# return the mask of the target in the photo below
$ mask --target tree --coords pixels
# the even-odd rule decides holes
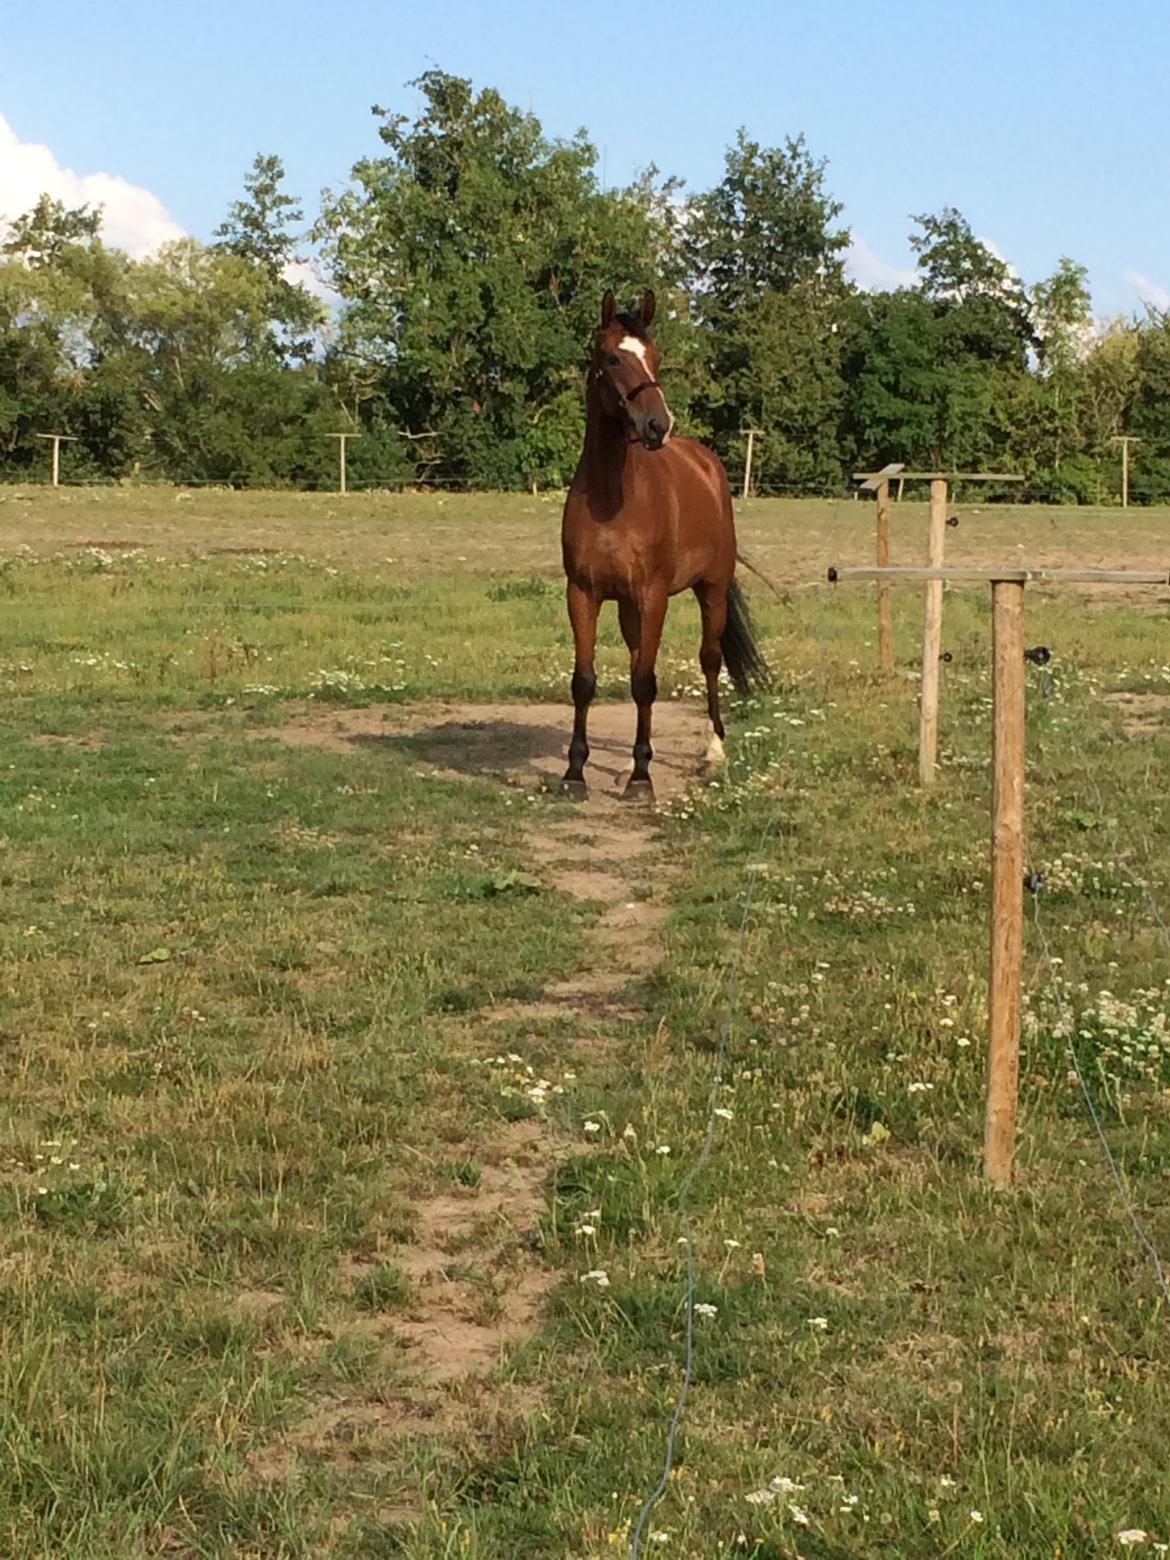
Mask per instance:
[[[910,244],[917,254],[923,294],[935,304],[939,319],[946,322],[939,339],[943,350],[955,358],[974,357],[988,364],[998,362],[1025,368],[1029,349],[1034,343],[1025,290],[1010,266],[975,236],[967,220],[952,206],[935,215],[921,215],[912,219],[921,231],[910,236]]]
[[[1087,268],[1063,256],[1051,277],[1035,284],[1031,290],[1029,306],[1038,348],[1040,370],[1047,375],[1069,374],[1082,361],[1089,343],[1092,323],[1092,311]]]
[[[316,233],[324,247],[333,283],[344,301],[337,358],[381,390],[389,413],[406,434],[431,434],[441,476],[500,486],[536,479],[567,481],[578,453],[583,419],[580,374],[602,294],[611,285],[625,293],[660,284],[658,239],[646,191],[601,191],[596,180],[596,152],[582,132],[568,142],[546,140],[538,120],[460,78],[432,70],[415,82],[424,102],[416,118],[374,109],[386,154],[357,163],[350,188],[326,199]]]
[[[282,190],[285,171],[280,157],[257,155],[245,180],[245,197],[232,203],[227,219],[215,231],[215,251],[238,259],[266,279],[269,322],[251,348],[259,356],[305,362],[315,350],[314,335],[326,320],[323,306],[301,282],[292,279],[299,259],[293,226],[303,221],[303,211],[297,199]]]
[[[67,249],[76,246],[88,246],[98,235],[102,218],[101,208],[85,206],[69,209],[62,202],[43,193],[32,210],[18,217],[11,225],[8,236],[0,249],[0,253],[16,258],[32,269],[51,269],[58,265]]]
[[[741,459],[741,430],[748,425],[762,430],[758,470],[773,481],[819,486],[839,481],[838,416],[843,395],[840,374],[842,305],[848,294],[843,261],[849,231],[834,226],[842,208],[825,190],[825,162],[814,159],[802,138],[789,139],[779,148],[763,148],[741,131],[726,155],[724,178],[714,189],[691,200],[682,237],[689,286],[707,339],[709,375],[696,407],[726,457]]]
[[[825,190],[826,162],[811,156],[803,137],[789,138],[781,148],[763,148],[740,130],[735,145],[726,152],[724,175],[718,186],[690,202],[685,238],[690,284],[698,297],[704,319],[721,324],[743,307],[754,305],[768,292],[838,295],[844,287],[844,254],[849,242],[849,229],[833,227],[843,208]]]
[[[865,295],[857,304],[858,315],[844,372],[849,389],[845,420],[847,433],[860,465],[877,466],[891,460],[940,467],[979,464],[992,444],[988,423],[993,383],[984,363],[956,352],[947,337],[947,319],[933,300],[919,289],[901,289],[895,292]]]
[[[1143,441],[1130,483],[1131,493],[1142,503],[1164,503],[1170,500],[1170,311],[1160,311],[1150,307],[1142,328],[1137,332],[1136,379],[1132,403],[1124,431],[1137,436]]]

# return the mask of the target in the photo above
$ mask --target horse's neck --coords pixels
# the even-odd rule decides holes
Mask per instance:
[[[629,451],[629,434],[625,418],[606,416],[601,407],[599,397],[591,391],[587,404],[587,426],[581,468],[591,505],[600,517],[609,518],[621,506],[622,478]]]

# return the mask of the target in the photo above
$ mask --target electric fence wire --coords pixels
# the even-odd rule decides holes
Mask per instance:
[[[1053,954],[1039,914],[1040,890],[1032,888],[1033,920],[1043,951],[1051,989],[1067,1032],[1069,1057],[1089,1116],[1098,1138],[1111,1175],[1132,1228],[1150,1257],[1163,1298],[1170,1309],[1170,1287],[1161,1255],[1137,1213],[1115,1156],[1110,1145],[1086,1079],[1073,1039],[1075,1019],[1072,1009],[1053,973]]]
[[[714,1147],[718,1104],[722,1089],[732,1021],[735,1009],[741,960],[758,879],[764,868],[758,860],[748,866],[739,927],[724,981],[724,1009],[709,1096],[705,1135],[700,1153],[682,1183],[675,1203],[683,1222],[686,1247],[685,1337],[683,1379],[668,1429],[661,1474],[641,1509],[633,1531],[630,1552],[631,1560],[639,1560],[650,1514],[667,1489],[674,1463],[678,1436],[694,1374],[694,1337],[696,1270],[689,1198],[692,1188],[708,1162]],[[774,819],[769,821],[761,833],[758,850],[760,856],[772,833]]]
[[[1068,1053],[1081,1095],[1127,1217],[1138,1239],[1150,1258],[1163,1299],[1170,1310],[1170,1286],[1162,1256],[1138,1214],[1104,1128],[1074,1042],[1076,1021],[1072,1006],[1055,975],[1055,959],[1040,915],[1040,897],[1043,890],[1043,876],[1029,866],[1025,884],[1031,896],[1033,922],[1042,950],[1050,988],[1066,1034]],[[1116,824],[1109,819],[1099,783],[1083,758],[1080,767],[1111,838],[1119,870],[1143,896],[1170,954],[1170,930],[1147,881],[1131,872],[1122,859],[1122,840]],[[1043,694],[1049,697],[1054,689],[1049,678]],[[1145,840],[1145,858],[1148,864],[1151,857],[1150,845]]]

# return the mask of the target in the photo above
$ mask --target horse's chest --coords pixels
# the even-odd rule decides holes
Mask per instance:
[[[565,546],[565,561],[568,574],[597,597],[624,596],[637,591],[641,580],[661,574],[662,536],[617,520],[601,524],[589,517],[579,527],[566,527]]]

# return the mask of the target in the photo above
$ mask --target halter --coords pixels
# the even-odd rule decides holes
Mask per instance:
[[[609,380],[610,386],[617,397],[619,405],[623,410],[639,396],[643,391],[653,388],[660,388],[660,383],[656,379],[650,378],[639,383],[627,393],[623,393]],[[605,369],[599,366],[595,371],[594,378],[599,381],[607,378]]]

